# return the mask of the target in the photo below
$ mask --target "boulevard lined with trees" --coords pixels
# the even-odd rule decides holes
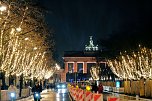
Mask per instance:
[[[28,80],[32,80],[35,78],[39,80],[42,79],[47,79],[52,76],[55,70],[55,62],[52,57],[52,54],[54,46],[54,42],[52,38],[53,33],[49,30],[46,23],[45,22],[44,15],[44,11],[36,5],[36,3],[31,0],[1,0],[0,3],[0,56],[0,70],[2,82],[2,87],[6,83],[5,79],[9,77],[9,83],[13,83],[12,82],[16,83],[18,82],[14,79],[20,77],[18,78],[25,77],[21,79]]]

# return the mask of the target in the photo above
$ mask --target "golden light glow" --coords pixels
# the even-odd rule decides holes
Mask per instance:
[[[29,38],[25,38],[24,40],[29,40]]]
[[[101,67],[97,66],[93,66],[92,68],[91,66],[90,72],[93,79],[94,80],[99,80],[99,74],[100,70],[98,69]]]
[[[111,68],[111,69],[115,75],[117,75],[119,78],[128,79],[138,80],[143,77],[144,78],[146,79],[149,78],[151,79],[152,77],[151,72],[152,74],[151,68],[152,70],[152,54],[151,49],[150,49],[143,47],[143,49],[140,45],[138,52],[133,52],[130,54],[125,54],[127,53],[122,54],[117,58],[113,60],[108,60],[108,64]]]
[[[1,12],[6,11],[7,7],[3,5],[0,5],[0,10]]]
[[[59,70],[61,67],[56,63],[55,65],[57,70]]]
[[[6,2],[3,6],[0,1],[0,13],[1,11],[0,22],[1,26],[0,33],[0,58],[1,56],[0,63],[1,61],[0,69],[1,71],[5,71],[5,76],[14,75],[19,76],[23,74],[26,80],[27,79],[32,79],[35,77],[39,79],[50,78],[53,74],[55,70],[54,66],[52,66],[53,60],[52,55],[47,56],[46,52],[48,47],[49,46],[45,43],[46,39],[46,38],[49,33],[46,32],[43,21],[43,16],[40,16],[41,12],[36,10],[37,9],[28,9],[28,7],[23,6],[19,3],[14,1],[15,5]],[[38,27],[42,27],[40,31],[38,31]],[[35,14],[33,18],[31,14]],[[39,22],[40,19],[43,22]],[[2,12],[5,11],[4,13]]]
[[[35,47],[32,49],[37,50],[37,47]]]
[[[86,88],[87,91],[90,91],[91,89],[91,87],[87,85]]]
[[[16,31],[19,32],[22,30],[19,26],[17,29],[16,27]]]

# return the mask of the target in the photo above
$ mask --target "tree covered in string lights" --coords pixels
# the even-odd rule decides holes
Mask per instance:
[[[92,66],[90,70],[91,75],[94,81],[95,80],[99,80],[100,78],[100,67],[96,65],[94,66]]]
[[[44,16],[42,10],[32,4],[32,0],[25,1],[21,0],[1,0],[0,3],[0,70],[4,72],[5,72],[5,76],[13,75],[20,76],[22,73],[26,78],[31,78],[35,77],[41,79],[45,77],[46,78],[47,78],[52,75],[53,72],[55,67],[52,67],[54,62],[52,58],[52,51],[54,43],[52,39],[48,41],[47,38],[50,37],[50,31],[48,30],[44,20]]]
[[[108,62],[108,64],[115,75],[116,75],[120,78],[125,79],[138,80],[142,78],[149,79],[147,78],[152,79],[152,50],[148,48],[144,47],[141,47],[139,44],[139,49],[138,51],[134,51],[131,53],[123,52],[125,53],[120,53],[120,57],[119,55],[117,58],[106,61]]]

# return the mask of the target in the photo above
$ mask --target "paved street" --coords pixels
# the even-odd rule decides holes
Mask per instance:
[[[72,100],[67,92],[67,94],[61,94],[57,93],[53,90],[49,90],[49,91],[48,93],[45,89],[41,94],[42,98],[41,101],[72,101]],[[136,97],[126,95],[122,94],[114,93],[104,93],[103,96],[103,100],[106,101],[107,101],[107,96],[114,96],[120,98],[120,101],[129,101],[134,100],[132,101],[136,100]],[[33,98],[33,96],[31,96],[26,98],[18,100],[16,101],[34,101]],[[140,101],[152,101],[152,99],[139,98]]]
[[[60,94],[53,91],[55,90],[49,90],[49,91],[48,93],[45,89],[41,94],[42,98],[41,101],[71,101],[68,93],[64,94]],[[16,101],[34,101],[33,96],[30,96],[30,97],[18,100]]]

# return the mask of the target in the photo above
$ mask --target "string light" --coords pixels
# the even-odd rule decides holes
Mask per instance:
[[[0,10],[1,12],[6,11],[6,8],[8,7],[1,5],[0,6]]]
[[[139,47],[139,51],[137,52],[132,52],[131,55],[125,54],[127,53],[123,54],[120,54],[119,59],[109,60],[107,62],[109,67],[110,67],[114,74],[121,78],[125,79],[129,79],[138,80],[143,77],[143,78],[147,79],[148,78],[152,79],[151,71],[152,67],[152,54],[151,49],[150,49],[143,47],[143,49],[140,45]]]
[[[6,75],[4,76],[8,77],[10,75],[14,75],[19,76],[24,75],[26,79],[32,79],[35,77],[39,79],[48,78],[52,76],[55,70],[56,69],[49,69],[55,67],[50,67],[51,63],[48,61],[53,60],[52,57],[48,58],[46,53],[45,53],[47,46],[44,46],[45,42],[46,35],[44,34],[48,34],[49,33],[44,33],[46,31],[45,27],[41,26],[44,24],[42,22],[38,22],[38,18],[32,18],[29,14],[34,14],[34,10],[30,9],[27,8],[29,7],[22,6],[21,3],[14,2],[12,3],[14,4],[5,2],[5,4],[0,3],[0,13],[1,11],[0,21],[1,26],[0,33],[0,53],[1,61],[0,59],[1,64],[0,69],[1,71],[5,71]],[[39,25],[41,27],[41,31],[34,31]],[[38,48],[37,46],[41,47],[42,48]],[[32,27],[34,30],[32,30],[31,31]],[[44,35],[42,38],[43,33]]]
[[[100,70],[99,72],[99,66],[95,66],[91,67],[90,71],[91,75],[94,80],[99,80],[99,74]]]
[[[19,26],[17,29],[16,27],[16,31],[19,32],[22,30]]]

